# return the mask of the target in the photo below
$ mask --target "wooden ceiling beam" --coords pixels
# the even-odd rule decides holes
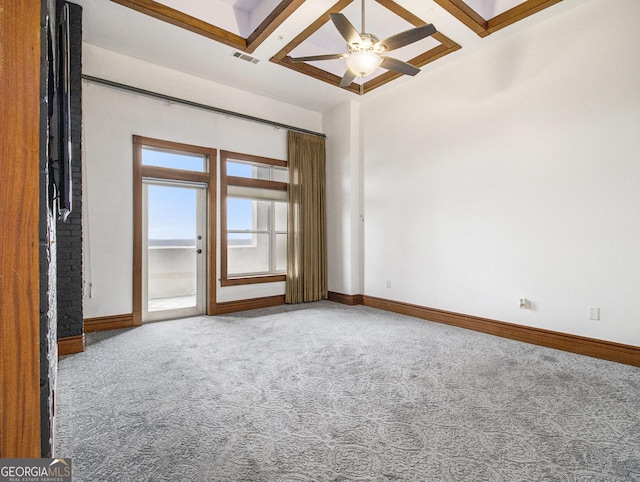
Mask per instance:
[[[489,34],[501,29],[551,6],[563,0],[529,0],[491,19],[487,23],[487,31]]]
[[[488,20],[486,20],[474,10],[463,0],[434,0],[436,4],[442,7],[457,19],[481,37],[485,37],[495,32],[563,0],[527,0],[520,4]]]
[[[286,0],[280,2],[277,6],[246,40],[247,42],[247,46],[244,51],[248,53],[253,53],[257,47],[283,23],[296,9],[304,3],[304,0]]]
[[[486,20],[462,0],[435,0],[433,1],[447,11],[466,26],[472,30],[481,37],[484,37],[488,35],[487,29],[488,25]]]
[[[247,41],[243,37],[218,27],[152,0],[111,0],[115,3],[119,4],[168,23],[214,40],[224,44],[244,51],[247,46]]]
[[[180,11],[152,0],[112,0],[113,2],[195,33],[248,53],[253,53],[259,45],[281,25],[299,6],[303,4],[305,0],[283,0],[276,7],[251,34],[246,38],[204,21]]]

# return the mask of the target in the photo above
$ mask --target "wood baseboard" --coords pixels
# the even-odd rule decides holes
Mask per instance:
[[[363,304],[363,295],[359,294],[353,295],[348,295],[336,292],[328,291],[328,300],[339,303],[351,306]]]
[[[640,367],[640,347],[622,344],[542,329],[530,327],[442,310],[368,296],[363,296],[363,305],[436,322],[455,326],[510,339],[616,362]]]
[[[70,355],[83,352],[85,345],[85,339],[84,334],[74,336],[64,337],[57,340],[58,352],[58,356]]]
[[[274,296],[257,298],[233,301],[217,303],[216,310],[216,314],[225,314],[261,308],[283,305],[285,302],[285,295],[276,295]]]
[[[84,319],[84,333],[103,331],[111,330],[115,329],[128,328],[136,326],[133,319],[133,314],[124,314],[120,315],[116,315],[90,318]]]

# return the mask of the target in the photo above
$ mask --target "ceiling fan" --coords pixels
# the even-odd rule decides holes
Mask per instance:
[[[379,67],[402,74],[414,76],[421,70],[409,63],[382,54],[403,47],[434,34],[437,30],[432,24],[416,27],[391,36],[380,41],[375,35],[366,33],[365,26],[365,0],[361,0],[362,16],[362,32],[358,33],[356,29],[342,13],[331,13],[330,18],[334,25],[341,35],[347,42],[347,53],[308,56],[291,58],[291,62],[303,62],[342,59],[346,60],[347,69],[340,82],[340,87],[348,87],[357,76],[364,77],[371,74]]]

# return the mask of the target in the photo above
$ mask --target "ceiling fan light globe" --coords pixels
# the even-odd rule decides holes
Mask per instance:
[[[347,68],[357,75],[364,77],[373,73],[379,66],[382,60],[377,53],[370,51],[359,51],[351,54],[346,60]]]

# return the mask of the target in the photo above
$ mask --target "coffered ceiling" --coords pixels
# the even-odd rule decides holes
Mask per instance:
[[[338,86],[346,68],[344,58],[309,62],[293,62],[291,58],[315,55],[347,53],[346,42],[330,20],[330,13],[342,13],[360,32],[363,19],[361,0],[113,0],[75,0],[85,8],[85,42],[142,59],[283,100],[288,100],[287,91],[291,92],[291,102],[307,107],[321,110],[332,104],[312,100],[300,102],[297,97],[307,95],[332,96],[336,99],[355,98],[389,83],[411,81],[410,77],[380,68],[364,78],[358,77],[347,87]],[[542,10],[553,12],[563,0],[365,0],[366,31],[381,39],[418,26],[433,24],[436,30],[435,34],[394,51],[393,57],[425,70],[451,54],[486,41],[487,37],[503,29],[517,29],[520,24],[530,24]],[[252,72],[248,64],[261,64]],[[114,26],[113,19],[125,25]],[[203,54],[208,60],[206,65],[202,63]]]
[[[130,8],[233,47],[250,54],[304,2],[299,0],[274,1],[270,0],[111,0]],[[341,53],[346,52],[346,44],[330,21],[330,13],[343,13],[354,25],[363,25],[362,1],[364,2],[368,33],[374,33],[379,40],[428,22],[391,0],[339,0],[271,58],[272,62],[337,86],[346,69],[344,59],[298,63],[291,61],[291,57]],[[434,0],[445,10],[480,36],[484,37],[561,0]],[[393,56],[418,68],[459,49],[460,45],[439,31],[432,36],[402,48]],[[363,78],[357,78],[345,88],[355,93],[363,94],[403,75],[379,68],[372,74]]]

